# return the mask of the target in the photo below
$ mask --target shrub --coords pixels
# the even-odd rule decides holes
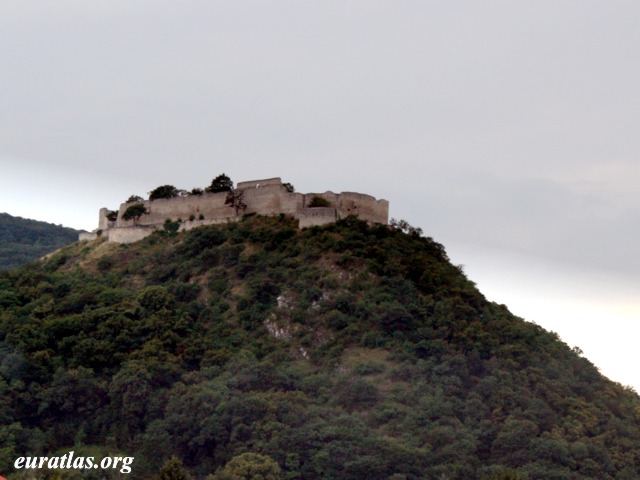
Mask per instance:
[[[350,382],[346,382],[338,393],[336,399],[343,407],[351,409],[356,408],[368,408],[373,406],[378,400],[380,396],[376,387],[365,380],[361,379],[357,379]]]
[[[99,271],[105,271],[110,269],[113,265],[113,261],[110,257],[104,256],[99,259],[97,263],[97,267]]]
[[[169,285],[168,289],[170,294],[172,294],[177,301],[182,302],[190,302],[196,299],[201,290],[201,286],[194,283],[177,282]]]
[[[189,234],[178,248],[176,254],[180,256],[184,256],[188,258],[192,258],[196,257],[209,248],[222,245],[227,240],[226,229],[222,228],[219,226],[208,226],[189,231]]]
[[[331,205],[327,200],[323,198],[318,196],[314,196],[308,205],[309,208],[324,207],[330,207]]]
[[[150,286],[145,288],[137,294],[137,299],[141,307],[150,312],[158,312],[164,309],[168,309],[172,306],[174,299],[164,286]]]
[[[180,225],[180,221],[171,221],[170,219],[166,219],[164,223],[163,228],[165,232],[171,235],[175,235],[179,229]]]
[[[381,373],[385,371],[385,366],[380,363],[372,361],[368,361],[361,363],[357,364],[353,369],[353,373],[363,376],[368,375],[377,374]]]
[[[105,216],[109,222],[115,222],[117,219],[118,215],[118,211],[116,210],[111,210],[106,212]]]
[[[405,233],[411,234],[417,236],[421,236],[423,232],[421,228],[412,226],[406,220],[391,218],[389,222],[390,226]]]

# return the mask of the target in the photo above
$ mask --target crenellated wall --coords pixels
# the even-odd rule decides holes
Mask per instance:
[[[129,243],[137,241],[149,235],[156,229],[162,227],[167,219],[174,221],[181,220],[180,230],[187,230],[203,225],[233,222],[239,220],[243,214],[255,213],[262,215],[272,215],[283,214],[290,215],[299,220],[299,228],[330,223],[353,214],[368,222],[387,224],[389,201],[376,199],[369,195],[352,192],[335,193],[331,192],[302,194],[288,191],[279,178],[239,182],[234,192],[242,194],[242,201],[247,207],[237,212],[233,206],[226,204],[227,192],[211,193],[166,199],[148,200],[130,203],[123,203],[119,208],[117,221],[109,222],[106,217],[107,208],[100,209],[99,230],[111,241],[121,243]],[[140,202],[148,209],[148,214],[142,215],[136,224],[133,220],[124,220],[123,216],[128,207]],[[326,207],[307,207],[315,196],[325,199],[330,205]]]

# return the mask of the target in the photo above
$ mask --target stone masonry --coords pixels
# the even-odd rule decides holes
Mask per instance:
[[[242,202],[247,207],[237,211],[233,206],[226,203],[228,192],[212,193],[182,197],[141,201],[149,213],[141,216],[136,225],[133,220],[123,220],[124,213],[133,203],[124,203],[119,206],[117,221],[109,222],[106,215],[109,210],[105,208],[100,209],[98,230],[91,233],[80,233],[80,240],[92,240],[100,234],[107,237],[110,242],[131,243],[142,239],[151,234],[154,230],[162,228],[166,220],[181,221],[179,230],[186,230],[205,225],[235,222],[241,219],[244,214],[276,215],[281,214],[289,215],[298,220],[299,228],[327,224],[350,215],[354,215],[370,223],[388,223],[388,200],[378,200],[369,195],[352,192],[344,192],[337,194],[332,192],[303,194],[296,192],[289,192],[279,178],[239,182],[234,192],[242,195]],[[320,197],[327,201],[330,206],[320,207],[308,207],[314,197]]]

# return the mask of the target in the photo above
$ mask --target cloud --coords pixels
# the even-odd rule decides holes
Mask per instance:
[[[442,169],[434,169],[433,175],[423,175],[424,182],[419,188],[413,183],[407,192],[400,194],[401,207],[413,221],[418,223],[440,241],[468,242],[584,265],[637,274],[640,262],[635,252],[640,233],[637,226],[640,219],[640,210],[637,203],[622,202],[606,188],[597,185],[590,187],[584,183],[564,182],[547,178],[513,177],[470,168],[463,171]]]
[[[281,175],[303,190],[358,190],[391,200],[392,215],[408,219],[441,241],[469,239],[483,244],[628,271],[637,268],[638,218],[637,166],[640,70],[636,49],[640,36],[632,20],[640,13],[637,3],[623,2],[605,10],[596,2],[541,2],[521,4],[499,0],[487,2],[307,2],[180,2],[136,0],[127,3],[66,1],[10,4],[0,19],[0,56],[7,66],[0,81],[5,94],[0,112],[0,154],[84,172],[97,185],[117,177],[130,193],[142,194],[161,184],[172,183],[185,188],[205,185],[223,170],[237,180]],[[120,202],[116,194],[95,204],[94,208]]]

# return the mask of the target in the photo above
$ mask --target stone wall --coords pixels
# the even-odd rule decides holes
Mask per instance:
[[[288,191],[283,185],[279,177],[238,183],[235,192],[242,192],[242,202],[246,205],[246,209],[237,211],[233,206],[224,203],[228,193],[206,193],[168,199],[147,200],[139,202],[122,204],[119,208],[117,222],[108,222],[105,216],[109,209],[104,208],[100,210],[99,227],[111,242],[128,243],[137,241],[149,235],[157,228],[161,228],[167,219],[173,221],[182,220],[180,230],[187,230],[203,225],[233,222],[239,220],[243,214],[253,213],[263,215],[286,214],[298,219],[300,228],[330,223],[350,215],[354,215],[368,222],[386,224],[388,220],[388,201],[378,200],[369,195],[352,192],[335,193],[331,192],[302,194]],[[123,216],[128,207],[140,202],[147,208],[149,213],[142,216],[136,224],[133,220],[124,221]],[[323,198],[329,203],[330,207],[308,208],[309,204],[315,196]]]
[[[138,224],[140,226],[162,225],[168,219],[175,221],[179,219],[187,220],[193,215],[197,220],[202,216],[206,219],[228,217],[234,210],[224,203],[226,198],[226,193],[204,193],[201,195],[193,195],[186,197],[180,197],[168,199],[145,200],[141,202],[125,203],[120,206],[117,221],[115,227],[127,227],[135,225],[133,220],[124,220],[123,216],[127,208],[137,203],[142,203],[147,209],[149,213],[144,215],[139,219]]]
[[[132,243],[140,240],[152,234],[155,230],[155,226],[146,226],[142,227],[138,226],[133,226],[131,227],[115,227],[108,230],[102,234],[106,235],[109,242],[124,243]]]
[[[272,178],[260,180],[244,181],[246,182],[239,182],[236,187],[237,189],[254,188],[258,188],[262,186],[275,185],[282,186],[281,178],[277,177]]]
[[[83,232],[79,233],[79,241],[90,241],[94,240],[98,237],[97,233],[93,232]]]
[[[313,197],[320,197],[329,202],[330,206],[336,208],[339,213],[339,218],[343,218],[350,215],[354,215],[363,220],[373,223],[388,223],[388,212],[389,204],[387,200],[378,200],[369,195],[353,192],[343,192],[338,194],[331,192],[325,192],[323,193],[309,193],[304,195],[303,207],[306,208],[308,204],[312,201]]]
[[[224,217],[201,220],[187,220],[182,222],[179,227],[178,231],[185,231],[202,226],[210,225],[215,224],[232,223],[241,220],[241,216],[237,217]]]
[[[306,228],[306,227],[323,225],[334,222],[339,219],[338,211],[332,207],[316,207],[312,208],[303,208],[293,216],[299,221],[299,228]]]

